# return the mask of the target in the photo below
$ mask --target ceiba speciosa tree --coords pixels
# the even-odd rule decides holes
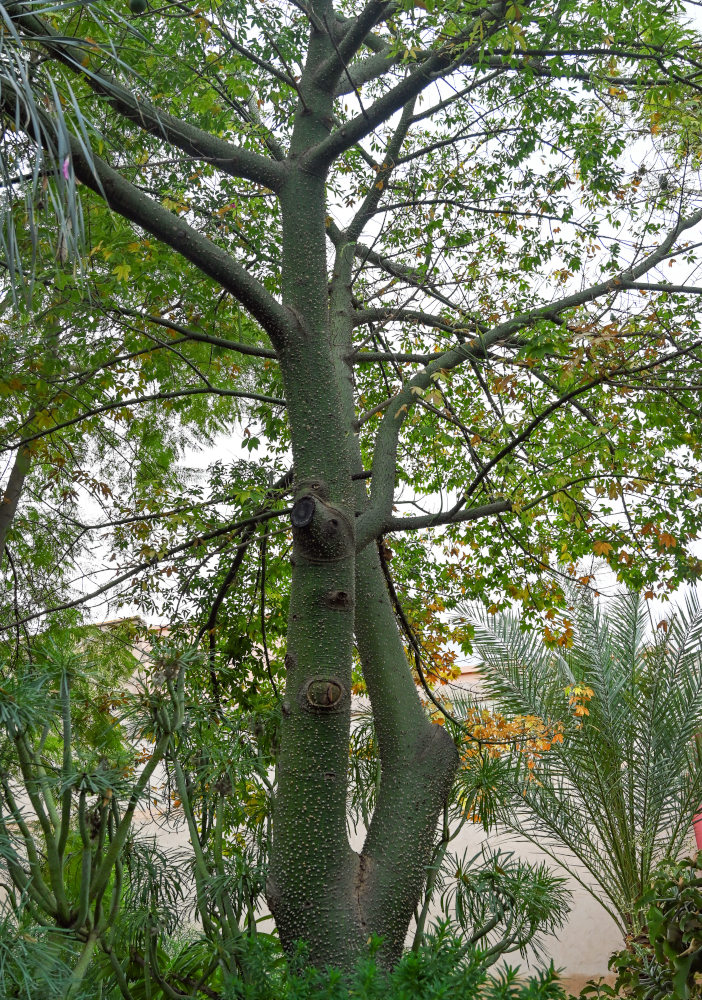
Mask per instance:
[[[654,564],[668,581],[696,571],[684,541],[698,520],[694,391],[699,345],[691,303],[700,289],[670,283],[680,272],[661,273],[702,217],[694,208],[696,68],[693,39],[672,3],[568,0],[476,3],[399,0],[235,0],[222,4],[171,4],[129,21],[103,3],[56,8],[42,16],[23,3],[4,4],[4,15],[34,76],[26,85],[6,69],[1,98],[8,150],[22,135],[62,181],[79,180],[78,196],[130,221],[145,244],[157,242],[204,277],[212,300],[238,303],[258,326],[259,343],[242,344],[214,309],[198,323],[140,304],[135,263],[123,314],[177,328],[180,338],[247,355],[279,370],[293,467],[292,551],[285,691],[268,899],[285,948],[305,940],[313,963],[349,967],[374,933],[389,964],[398,956],[423,885],[437,820],[457,769],[458,753],[445,729],[431,723],[418,696],[378,549],[382,536],[435,529],[466,545],[470,558],[456,568],[489,586],[489,566],[502,566],[499,587],[525,599],[544,565],[594,552],[643,583]],[[352,850],[345,829],[353,650],[358,654],[375,722],[382,770],[377,802],[361,851]],[[398,477],[413,483],[414,499],[446,489],[445,501],[403,518],[396,511]],[[18,439],[18,455],[26,467],[32,456]],[[32,104],[30,84],[49,96]]]

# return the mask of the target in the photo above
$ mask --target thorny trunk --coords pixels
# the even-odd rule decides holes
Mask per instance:
[[[292,142],[290,169],[281,198],[283,225],[283,296],[296,324],[279,356],[286,388],[295,472],[293,571],[286,663],[287,674],[268,898],[286,951],[298,940],[307,943],[312,964],[350,968],[372,934],[382,937],[381,959],[389,965],[398,957],[425,879],[437,819],[457,765],[457,753],[447,733],[427,720],[415,690],[374,544],[356,552],[354,521],[367,505],[366,486],[352,477],[363,470],[355,428],[351,374],[345,360],[351,352],[350,269],[354,246],[341,249],[330,288],[326,270],[325,176],[307,171],[304,152],[328,132],[332,94],[307,82],[331,51],[329,37],[313,34],[301,86],[305,106],[299,109]],[[351,699],[351,672],[354,638],[361,658],[377,729],[382,772],[377,806],[360,855],[350,848],[346,826],[347,781]],[[327,4],[318,3],[321,17]]]
[[[399,957],[413,910],[421,897],[437,821],[458,764],[457,750],[445,730],[428,722],[414,686],[375,547],[375,538],[390,515],[395,459],[390,446],[372,470],[385,494],[357,541],[356,522],[370,505],[365,484],[356,477],[362,471],[349,362],[352,329],[351,268],[361,223],[349,230],[339,244],[331,284],[327,274],[326,185],[328,167],[339,150],[326,144],[332,130],[341,144],[354,138],[334,125],[334,94],[347,57],[361,42],[387,4],[371,2],[342,38],[333,39],[337,19],[332,0],[308,0],[312,28],[302,76],[295,84],[300,95],[287,156],[275,143],[272,160],[166,117],[112,80],[90,72],[89,81],[123,116],[190,153],[276,192],[283,224],[282,305],[227,251],[192,228],[186,220],[149,197],[98,156],[87,157],[80,141],[70,137],[71,162],[76,178],[105,200],[111,209],[163,241],[238,299],[269,334],[277,353],[284,384],[294,463],[293,564],[282,732],[267,896],[285,949],[290,953],[297,941],[306,942],[312,964],[350,969],[373,934],[383,938],[380,960],[389,965]],[[351,720],[351,671],[354,642],[358,648],[377,729],[382,774],[376,807],[360,854],[350,849],[346,825],[349,739]],[[424,72],[411,74],[401,89],[406,108],[430,79]],[[48,48],[74,70],[75,61],[52,35]],[[21,20],[26,30],[47,38],[46,27],[28,15]],[[397,133],[398,150],[410,119],[404,110]],[[433,71],[446,63],[438,55],[428,68]],[[52,134],[48,117],[40,142]],[[14,106],[8,97],[4,111],[14,116]]]

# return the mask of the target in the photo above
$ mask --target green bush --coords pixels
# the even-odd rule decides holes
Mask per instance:
[[[184,1000],[202,1000],[213,997],[219,1000],[568,1000],[553,964],[528,978],[520,976],[518,968],[507,967],[492,972],[490,957],[461,940],[447,925],[440,925],[435,934],[428,934],[421,948],[406,952],[391,972],[383,968],[376,959],[381,939],[371,937],[367,954],[360,960],[352,974],[346,976],[336,968],[319,969],[308,964],[305,947],[301,946],[292,960],[286,964],[278,944],[268,935],[252,936],[242,942],[237,959],[251,973],[247,976],[226,975],[221,969],[202,990],[201,972],[213,958],[203,939],[172,938],[170,955],[164,952],[158,963],[167,977],[180,985],[175,995]],[[69,995],[72,960],[69,942],[53,931],[48,934],[35,928],[11,926],[7,921],[0,925],[0,996],[20,1000],[58,1000]],[[95,961],[89,974],[70,992],[71,1000],[120,1000],[123,995],[111,972],[110,964],[105,955]],[[129,996],[134,1000],[171,1000],[175,992],[150,975],[144,963],[136,962],[127,972]]]
[[[379,967],[374,957],[379,942],[371,941],[368,957],[359,962],[353,975],[345,979],[338,970],[320,970],[304,965],[304,951],[281,985],[280,997],[286,1000],[565,1000],[566,994],[552,965],[527,979],[520,978],[518,969],[506,967],[498,972],[489,972],[489,963],[479,950],[472,949],[445,927],[439,927],[437,934],[429,935],[420,949],[406,953],[390,973]]]
[[[618,974],[614,987],[592,985],[583,992],[587,996],[625,996],[641,1000],[667,1000],[672,997],[687,1000],[702,997],[702,879],[702,851],[695,858],[664,862],[645,893],[637,900],[637,913],[642,932],[628,940],[626,948],[612,956],[609,967]]]

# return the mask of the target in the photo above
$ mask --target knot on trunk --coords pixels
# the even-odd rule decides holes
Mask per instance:
[[[350,557],[354,552],[354,529],[352,521],[338,508],[329,503],[318,494],[308,491],[296,497],[291,513],[295,553],[310,562],[319,563],[331,562]]]
[[[339,590],[331,590],[324,595],[323,602],[326,607],[335,610],[351,610],[353,606],[353,600],[351,596],[347,591]]]

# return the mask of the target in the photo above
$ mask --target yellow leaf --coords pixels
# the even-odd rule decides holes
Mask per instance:
[[[127,281],[132,267],[128,264],[121,264],[114,267],[112,273],[121,281]]]

